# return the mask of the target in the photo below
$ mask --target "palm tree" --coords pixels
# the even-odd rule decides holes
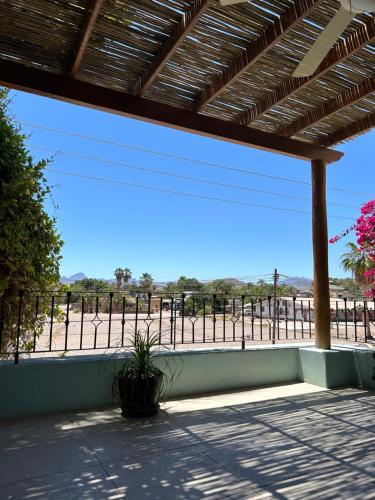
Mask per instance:
[[[125,286],[127,286],[130,279],[131,279],[132,275],[132,273],[130,269],[129,268],[125,268],[124,270],[123,268],[123,281]]]
[[[140,286],[144,292],[150,291],[151,288],[153,283],[153,279],[150,273],[143,273],[141,277],[140,278]]]
[[[120,268],[117,268],[114,272],[115,277],[116,281],[116,286],[118,289],[121,288],[122,282],[124,278],[124,270]]]
[[[341,258],[341,263],[343,270],[351,272],[355,280],[361,288],[363,293],[369,284],[369,280],[364,275],[365,272],[371,268],[372,268],[373,264],[371,260],[367,254],[359,249],[354,243],[350,242],[345,246],[348,248],[348,252],[344,253]],[[371,327],[369,318],[367,317],[365,321],[366,322],[367,336],[368,339],[373,339],[371,332]]]
[[[341,265],[344,271],[351,272],[356,282],[364,289],[368,282],[367,278],[363,274],[373,266],[372,262],[368,255],[364,252],[359,249],[353,242],[349,242],[346,246],[349,252],[344,253],[341,258]]]

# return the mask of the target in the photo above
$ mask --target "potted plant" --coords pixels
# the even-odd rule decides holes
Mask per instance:
[[[142,417],[154,415],[159,411],[159,399],[162,387],[164,372],[154,365],[154,357],[159,338],[157,334],[149,335],[138,331],[131,343],[130,357],[115,378],[114,389],[121,406],[123,417]]]

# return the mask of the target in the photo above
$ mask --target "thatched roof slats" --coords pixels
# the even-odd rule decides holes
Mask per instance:
[[[75,78],[104,88],[117,90],[128,94],[146,84],[141,92],[144,97],[154,102],[164,103],[180,109],[200,109],[200,115],[227,121],[237,121],[240,117],[253,128],[273,133],[292,134],[300,141],[314,143],[334,137],[334,133],[371,115],[375,108],[375,93],[371,92],[374,77],[375,47],[375,13],[357,15],[313,77],[297,80],[291,78],[292,72],[338,9],[338,0],[252,0],[245,3],[223,7],[217,0],[66,0],[0,0],[0,60],[13,61],[57,75],[66,73],[75,63]],[[93,9],[102,3],[93,24]],[[196,12],[204,4],[204,12]],[[195,12],[194,20],[188,15]]]
[[[328,147],[332,145],[346,141],[354,136],[362,134],[375,126],[375,112],[369,113],[365,116],[354,122],[346,125],[342,128],[337,130],[330,135],[320,141],[323,145]]]
[[[319,143],[319,141],[323,141],[337,131],[342,129],[348,125],[362,119],[372,113],[375,107],[375,94],[372,95],[351,106],[346,107],[335,114],[315,123],[309,127],[301,131],[295,135],[296,139],[310,142]]]
[[[286,9],[278,19],[270,24],[266,29],[263,34],[258,37],[256,41],[252,43],[237,55],[228,68],[224,69],[223,73],[216,76],[210,84],[197,97],[192,104],[192,109],[197,111],[217,97],[221,92],[237,78],[250,69],[262,57],[287,33],[303,18],[307,16],[313,9],[320,4],[324,0],[297,0],[294,4]]]
[[[320,159],[330,163],[338,160],[342,157],[342,153],[326,149],[314,144],[304,144],[299,141],[270,134],[266,134],[260,131],[215,119],[207,118],[194,113],[141,98],[123,92],[119,92],[61,75],[55,75],[41,69],[27,68],[22,64],[6,61],[0,59],[0,85],[55,98],[65,101],[104,110],[108,112],[139,119],[153,123],[163,124],[179,130],[183,130],[205,136],[213,137],[231,142],[291,156],[306,160]]]
[[[179,46],[194,27],[209,6],[211,0],[194,0],[191,6],[183,15],[180,22],[176,26],[174,32],[168,38],[156,54],[152,62],[146,72],[137,82],[132,92],[136,95],[143,95],[151,85],[167,62],[172,57]]]
[[[369,50],[361,50],[322,77],[309,85],[298,91],[281,104],[273,108],[263,115],[263,120],[266,120],[274,125],[272,129],[275,133],[282,128],[287,126],[309,114],[316,108],[323,106],[328,102],[335,99],[340,100],[340,96],[357,87],[364,87],[362,96],[366,95],[364,80],[372,79],[374,75],[374,57]],[[338,110],[334,113],[328,114],[326,118],[318,122],[313,128],[316,141],[320,134],[325,134],[328,125],[330,134],[335,128],[341,128],[343,124],[341,118],[339,118],[340,110]],[[358,106],[351,108],[350,97],[346,102],[346,107],[350,107],[350,114],[355,114],[355,119],[359,119],[358,112]],[[276,110],[281,111],[283,116],[280,118],[280,113],[276,114]],[[301,135],[300,131],[298,138],[306,137],[306,134]],[[350,120],[347,113],[345,113],[345,120]],[[356,102],[355,94],[352,102]],[[357,74],[356,68],[360,69]],[[308,135],[310,138],[311,128]],[[370,107],[366,112],[371,111]]]
[[[69,63],[68,73],[73,77],[75,76],[78,70],[80,65],[95,23],[100,10],[102,6],[104,0],[92,0],[90,6],[86,12],[84,22],[79,35],[74,52],[71,59]]]
[[[244,73],[225,89],[215,101],[215,106],[222,102],[225,107],[225,102],[235,103],[243,112],[247,109],[251,107],[266,94],[273,91],[280,85],[280,81],[288,79],[298,63],[298,58],[296,58],[296,47],[302,46],[307,51],[308,45],[304,39],[299,33],[306,26],[311,29],[310,23],[316,24],[323,16],[328,23],[332,9],[327,9],[325,2],[311,12],[310,16],[299,23],[291,32],[286,34],[267,54],[258,61],[251,70]],[[205,112],[211,113],[211,103],[204,108]],[[281,124],[281,122],[273,129],[276,130]],[[222,113],[226,113],[223,107]],[[294,115],[294,120],[298,117]],[[236,119],[235,115],[232,119]],[[317,33],[320,31],[316,29]]]
[[[78,77],[87,81],[92,81],[92,75],[96,72],[95,83],[99,84],[103,82],[111,88],[111,81],[117,89],[120,77],[122,80],[121,89],[130,92],[142,74],[146,72],[154,58],[156,53],[172,33],[176,25],[180,22],[182,13],[191,5],[189,0],[166,1],[160,0],[153,2],[147,0],[139,1],[129,1],[114,0],[104,3],[99,15],[81,65]],[[117,75],[115,68],[119,69]]]
[[[0,54],[6,58],[24,61],[28,64],[35,64],[42,65],[50,71],[59,72],[72,50],[76,35],[82,22],[86,5],[86,0],[77,0],[76,2],[67,4],[66,0],[54,0],[42,3],[38,0],[13,0],[0,3]]]
[[[283,127],[278,130],[277,134],[287,137],[292,137],[298,132],[323,119],[350,105],[355,103],[364,98],[368,95],[375,92],[375,75],[363,81],[359,84],[346,90],[343,94],[340,94],[336,97],[324,103],[320,106],[314,109],[307,114],[290,124]]]
[[[304,87],[313,81],[321,77],[335,65],[344,61],[356,51],[361,49],[375,38],[375,19],[371,18],[366,24],[361,26],[358,30],[334,46],[328,54],[317,70],[311,77],[299,78],[289,78],[284,82],[274,91],[266,95],[257,103],[251,108],[245,111],[238,120],[244,124],[249,124],[258,116],[264,113],[274,106],[282,102],[295,92]]]

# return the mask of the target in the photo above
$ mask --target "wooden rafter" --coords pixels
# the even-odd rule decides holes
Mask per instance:
[[[69,76],[73,77],[77,74],[89,40],[97,18],[101,7],[104,1],[105,0],[92,0],[90,7],[87,12],[84,20],[83,25],[79,33],[78,39],[75,47],[73,55],[69,63],[68,72]]]
[[[287,137],[292,137],[297,133],[319,121],[355,103],[369,95],[375,92],[375,75],[366,79],[354,87],[349,88],[345,92],[330,100],[325,102],[305,115],[290,124],[283,127],[278,130],[277,134]]]
[[[329,147],[349,139],[354,136],[365,132],[369,130],[375,126],[375,112],[366,115],[362,118],[356,121],[341,128],[329,135],[325,138],[318,141],[324,146]]]
[[[268,93],[253,106],[242,113],[238,121],[243,124],[249,124],[261,115],[269,110],[274,106],[279,105],[295,93],[314,81],[320,78],[337,64],[352,56],[355,52],[361,49],[375,38],[375,19],[371,18],[367,23],[363,24],[354,32],[333,47],[313,75],[309,77],[299,78],[290,78],[285,81],[273,91]]]
[[[0,60],[0,85],[93,108],[173,128],[246,146],[287,155],[305,160],[322,159],[329,163],[339,160],[343,156],[341,152],[325,149],[320,146],[279,136],[233,123],[187,111],[168,105],[135,96],[101,86],[51,73],[35,67],[28,67],[8,60]]]
[[[234,59],[230,66],[214,78],[213,82],[200,93],[191,105],[191,110],[198,111],[214,99],[229,85],[247,71],[261,58],[269,51],[289,32],[304,18],[310,14],[323,0],[296,0],[294,4],[283,13],[278,20],[272,23],[256,41],[252,43]]]
[[[184,14],[172,33],[158,51],[146,72],[137,82],[133,89],[133,94],[135,95],[142,96],[154,82],[160,72],[195,26],[196,24],[209,7],[210,0],[194,0],[189,8]]]

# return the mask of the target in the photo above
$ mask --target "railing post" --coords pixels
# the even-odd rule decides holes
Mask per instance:
[[[25,293],[22,289],[19,292],[19,305],[18,310],[17,331],[16,345],[15,354],[15,364],[19,364],[19,352],[20,334],[21,330],[22,310],[22,306],[24,294]]]
[[[109,295],[109,312],[108,331],[108,342],[107,347],[110,348],[111,344],[111,334],[112,320],[112,316],[113,302],[114,292],[110,292]]]
[[[326,163],[322,160],[313,160],[311,165],[312,179],[312,226],[313,248],[314,270],[314,295],[315,317],[315,347],[323,349],[331,349],[330,324],[330,307],[329,284],[328,261],[328,239],[327,218],[326,195]]]
[[[245,322],[244,324],[245,319],[244,308],[245,297],[243,294],[241,297],[241,302],[242,320],[242,337],[241,348],[244,349],[245,349]]]

